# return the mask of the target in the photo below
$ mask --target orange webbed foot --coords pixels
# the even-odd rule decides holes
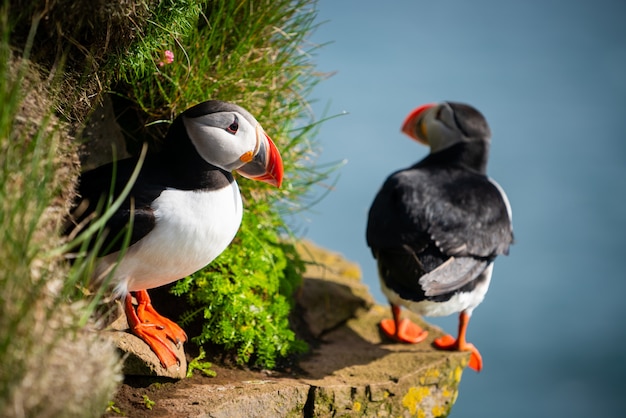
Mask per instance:
[[[131,325],[131,331],[138,337],[142,339],[145,343],[149,345],[153,352],[155,353],[163,367],[168,368],[175,365],[180,365],[180,361],[175,352],[171,347],[171,342],[168,341],[169,338],[163,330],[153,324],[141,324]]]
[[[176,364],[180,364],[180,360],[171,346],[171,341],[177,345],[187,340],[185,332],[175,323],[157,313],[151,304],[150,298],[145,290],[134,292],[138,305],[136,309],[132,303],[132,298],[130,294],[126,296],[125,305],[125,309],[127,318],[131,331],[149,345],[158,358],[163,367],[167,368]]]
[[[480,372],[483,366],[482,356],[478,350],[473,344],[465,342],[466,343],[461,343],[451,335],[445,335],[445,336],[435,339],[433,345],[437,348],[442,350],[457,351],[470,351],[471,353],[470,359],[468,366],[475,371]]]
[[[142,324],[154,324],[158,328],[164,332],[168,339],[169,339],[177,345],[187,340],[186,332],[177,324],[169,319],[159,314],[149,302],[146,306],[140,304],[137,309],[137,314]]]
[[[399,322],[396,330],[396,321],[392,319],[385,319],[380,322],[380,326],[384,334],[390,338],[405,343],[415,344],[423,341],[428,337],[428,332],[408,319],[404,319]]]
[[[381,321],[380,326],[383,332],[390,338],[401,342],[413,344],[419,343],[427,338],[429,332],[407,319],[400,320],[401,308],[397,305],[391,304],[393,319],[386,319]]]

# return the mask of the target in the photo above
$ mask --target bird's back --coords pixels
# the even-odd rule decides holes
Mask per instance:
[[[422,161],[411,168],[394,173],[386,181],[376,197],[369,212],[367,232],[367,241],[378,263],[379,273],[386,286],[392,289],[404,299],[441,301],[448,299],[459,291],[469,292],[476,285],[475,280],[498,254],[506,253],[512,238],[506,197],[488,177],[459,166],[449,165],[443,166]],[[429,291],[423,278],[435,271],[441,271],[441,276],[433,279],[447,284],[442,286],[440,291]],[[452,266],[449,262],[452,257],[455,262]],[[439,268],[447,262],[446,268]]]

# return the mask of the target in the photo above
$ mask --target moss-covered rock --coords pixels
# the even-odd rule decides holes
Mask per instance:
[[[349,320],[342,326],[325,335],[323,343],[311,358],[300,365],[312,377],[304,380],[311,385],[309,416],[320,417],[400,416],[425,418],[447,416],[456,398],[462,372],[467,363],[467,353],[436,351],[431,345],[433,339],[441,335],[441,331],[415,317],[411,318],[429,331],[429,337],[426,341],[416,345],[397,344],[384,339],[378,331],[378,322],[389,315],[388,308],[377,305]]]

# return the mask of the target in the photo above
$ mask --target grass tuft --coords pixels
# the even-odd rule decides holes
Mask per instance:
[[[79,288],[64,285],[66,278],[76,269],[84,267],[78,262],[71,269],[60,256],[51,256],[61,243],[57,233],[71,192],[72,180],[78,172],[75,145],[71,143],[68,125],[55,115],[57,78],[50,73],[43,77],[44,70],[29,60],[31,47],[36,34],[38,19],[33,19],[20,55],[10,48],[13,25],[8,25],[9,15],[6,1],[0,9],[0,143],[0,362],[0,417],[99,417],[121,380],[121,366],[114,347],[93,330],[95,322],[87,319],[87,306]],[[63,391],[58,391],[61,376]]]

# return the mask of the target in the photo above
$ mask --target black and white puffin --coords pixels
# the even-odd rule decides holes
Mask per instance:
[[[124,299],[125,310],[131,331],[151,346],[165,368],[174,365],[179,361],[167,340],[178,344],[186,340],[186,334],[179,326],[155,311],[146,290],[167,284],[193,273],[207,265],[227,247],[237,232],[242,219],[242,199],[232,171],[236,171],[245,177],[280,187],[283,175],[283,164],[277,148],[258,122],[248,111],[232,103],[210,100],[191,107],[178,116],[169,127],[161,151],[147,155],[128,198],[105,225],[108,231],[96,268],[95,281],[101,280],[112,270],[111,284],[115,286],[115,294]],[[137,163],[137,157],[108,164],[82,174],[79,180],[79,199],[72,214],[73,225],[85,224],[93,217],[99,202],[112,191],[113,196],[119,195],[129,179]],[[120,260],[121,234],[127,227],[132,212],[133,225],[129,248]],[[132,304],[132,294],[138,303],[137,308]]]
[[[428,333],[407,319],[400,320],[400,306],[424,316],[444,316],[460,312],[458,338],[448,335],[433,341],[437,349],[471,351],[469,366],[479,372],[482,368],[482,359],[478,350],[466,340],[466,330],[473,310],[483,301],[491,279],[494,259],[501,254],[507,254],[513,241],[510,202],[501,187],[486,174],[491,133],[484,116],[473,107],[462,103],[444,102],[420,106],[410,113],[403,123],[402,132],[418,142],[430,146],[430,154],[413,166],[393,173],[385,182],[375,198],[369,212],[367,231],[367,242],[377,262],[382,291],[390,302],[393,318],[381,321],[381,330],[392,339],[415,344],[425,339]]]

